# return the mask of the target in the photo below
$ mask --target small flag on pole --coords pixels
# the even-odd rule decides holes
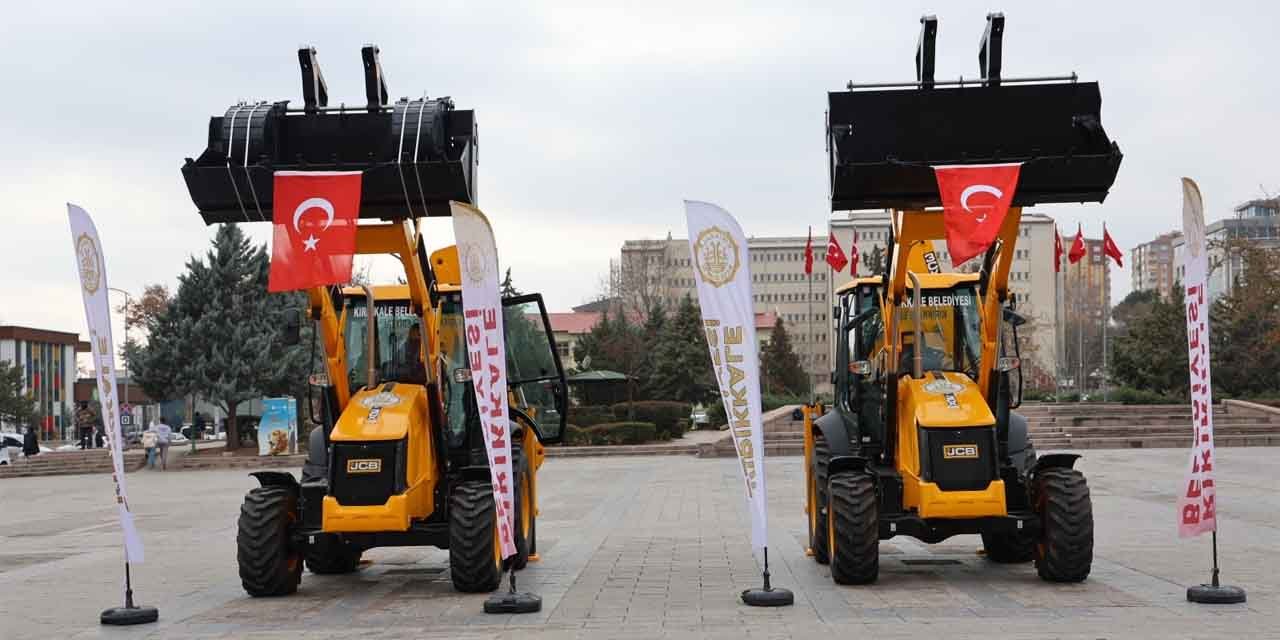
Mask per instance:
[[[826,261],[835,273],[841,272],[848,263],[848,260],[833,231],[831,231],[829,237],[829,242],[826,254]]]
[[[1064,253],[1064,249],[1062,243],[1062,239],[1060,231],[1055,224],[1055,256],[1054,269],[1055,273],[1060,272],[1062,264],[1062,257]]]
[[[858,242],[858,234],[855,228],[853,232],[850,255],[851,271],[851,275],[856,278],[858,275],[858,270],[859,252],[857,244]]]
[[[1104,223],[1103,250],[1104,254],[1113,259],[1118,267],[1123,267],[1122,260],[1122,253],[1109,234]]]
[[[804,254],[805,264],[804,271],[806,275],[812,275],[814,258],[812,243],[812,228],[810,225],[808,234],[808,238]]]
[[[1068,257],[1070,263],[1075,264],[1086,255],[1087,251],[1082,233],[1082,227],[1078,225],[1078,230],[1069,252]]]

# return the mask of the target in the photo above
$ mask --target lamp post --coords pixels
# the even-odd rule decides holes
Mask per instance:
[[[129,328],[130,324],[128,316],[129,309],[131,305],[131,294],[125,290],[113,287],[108,287],[109,291],[115,292],[123,294],[125,298],[124,321],[125,344],[127,345],[129,340]],[[126,378],[124,394],[124,404],[128,404],[132,410],[129,394],[131,379],[126,358],[125,363],[125,372]],[[130,414],[130,422],[132,426],[132,411]]]

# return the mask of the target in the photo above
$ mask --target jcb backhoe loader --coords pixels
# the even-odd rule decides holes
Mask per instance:
[[[495,590],[503,569],[490,476],[464,344],[458,254],[453,245],[427,255],[425,238],[413,221],[423,216],[449,215],[448,201],[475,202],[476,130],[473,112],[455,110],[449,98],[408,100],[389,105],[375,46],[363,49],[368,105],[359,109],[326,107],[327,91],[311,48],[298,51],[304,82],[304,108],[291,109],[286,102],[239,105],[210,120],[207,150],[182,168],[190,193],[206,223],[271,220],[271,175],[276,170],[361,170],[363,175],[355,254],[395,256],[403,266],[403,285],[317,288],[307,290],[308,315],[315,323],[314,339],[323,350],[324,371],[310,376],[308,401],[313,428],[300,481],[288,472],[268,471],[253,473],[261,484],[246,495],[240,514],[237,539],[239,571],[243,587],[252,596],[284,595],[296,591],[304,564],[316,574],[348,573],[358,569],[363,552],[374,547],[427,545],[448,549],[453,585],[462,592]],[[518,570],[536,554],[537,472],[544,459],[543,445],[557,442],[562,434],[567,396],[564,376],[540,295],[504,300],[513,458],[517,554],[509,560]],[[296,342],[302,317],[296,314],[285,317],[285,339]]]
[[[1043,202],[1102,201],[1113,182],[1122,156],[1101,128],[1099,86],[1067,78],[1000,79],[1002,15],[991,13],[979,53],[981,79],[964,84],[933,81],[935,18],[924,17],[916,56],[917,80],[903,85],[849,85],[847,91],[829,93],[829,139],[832,210],[891,208],[892,234],[884,274],[856,281],[842,290],[836,315],[835,403],[824,416],[813,406],[806,413],[806,500],[812,553],[819,562],[830,563],[832,578],[840,584],[871,583],[879,576],[879,541],[903,534],[934,544],[956,534],[981,534],[989,559],[999,562],[1035,562],[1040,576],[1047,581],[1084,581],[1092,565],[1093,521],[1088,487],[1071,454],[1036,455],[1027,439],[1026,421],[1013,412],[1021,396],[1016,330],[1022,320],[1013,309],[1006,284],[1020,229],[1021,207]],[[947,235],[932,165],[1023,163],[1014,202],[977,273],[941,273],[921,257]]]

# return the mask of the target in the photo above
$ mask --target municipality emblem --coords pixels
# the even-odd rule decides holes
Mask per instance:
[[[489,262],[483,249],[477,245],[469,243],[463,246],[461,252],[462,253],[461,260],[463,269],[466,273],[469,281],[473,283],[482,283],[488,272]]]
[[[702,231],[695,241],[694,249],[697,271],[703,282],[718,288],[733,280],[740,265],[740,249],[732,235],[721,228],[713,226]]]
[[[100,288],[102,275],[100,254],[94,240],[87,234],[81,234],[76,241],[76,252],[82,287],[88,294],[92,295]]]

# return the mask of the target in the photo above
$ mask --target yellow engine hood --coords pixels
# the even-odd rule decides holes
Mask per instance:
[[[947,428],[989,426],[995,424],[995,419],[976,383],[963,373],[951,372],[929,372],[921,379],[908,379],[911,389],[910,396],[914,400],[916,425],[927,428]]]

